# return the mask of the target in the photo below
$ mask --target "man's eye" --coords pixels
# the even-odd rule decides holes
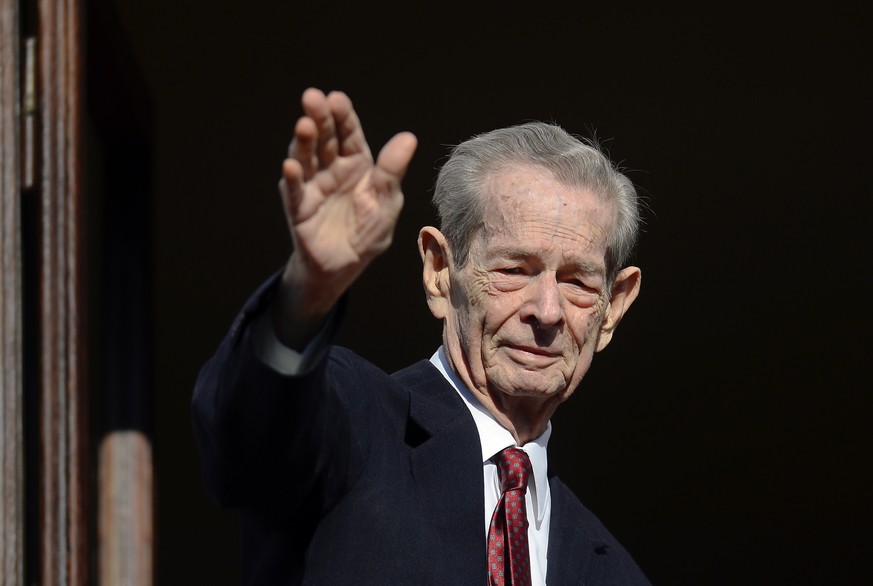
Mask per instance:
[[[511,267],[505,268],[500,270],[501,273],[508,275],[520,275],[524,274],[523,269],[519,267]]]
[[[594,292],[595,290],[590,286],[580,279],[576,278],[569,278],[562,282],[568,285],[580,290],[588,292]]]

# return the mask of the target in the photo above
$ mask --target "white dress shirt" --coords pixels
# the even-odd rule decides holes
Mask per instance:
[[[472,415],[480,437],[484,477],[484,523],[486,539],[493,513],[501,496],[497,467],[491,458],[505,448],[517,445],[511,433],[498,422],[491,413],[486,410],[465,384],[451,368],[441,346],[430,360],[457,391]],[[534,471],[528,485],[525,499],[529,526],[528,533],[532,586],[545,586],[551,502],[547,473],[548,467],[546,450],[551,431],[550,421],[542,435],[520,447],[529,457]]]

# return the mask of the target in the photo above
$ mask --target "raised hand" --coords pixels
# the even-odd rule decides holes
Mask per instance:
[[[417,145],[415,136],[405,131],[395,135],[382,149],[374,161],[357,115],[348,97],[342,91],[327,94],[310,87],[302,96],[304,115],[297,122],[288,157],[283,164],[280,191],[294,249],[286,267],[279,294],[273,308],[274,325],[282,341],[293,346],[299,345],[311,331],[373,259],[388,248],[404,200],[400,184]]]

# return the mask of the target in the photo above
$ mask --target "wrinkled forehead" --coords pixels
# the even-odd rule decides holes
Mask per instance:
[[[482,211],[481,237],[489,239],[501,234],[533,237],[550,235],[568,242],[578,240],[581,246],[605,249],[607,240],[615,222],[614,206],[600,197],[589,187],[568,185],[558,180],[549,170],[531,165],[521,165],[513,167],[505,167],[486,176],[481,185]]]

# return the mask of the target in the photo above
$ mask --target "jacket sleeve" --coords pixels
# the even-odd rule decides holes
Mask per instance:
[[[251,338],[253,321],[268,307],[278,279],[276,274],[248,300],[214,355],[202,368],[195,386],[192,405],[193,430],[201,461],[203,480],[209,495],[218,505],[247,514],[280,521],[302,507],[314,512],[329,508],[357,477],[365,460],[367,447],[353,420],[366,417],[367,396],[354,390],[357,368],[355,355],[345,350],[332,348],[305,375],[284,376],[265,364],[255,355]]]

